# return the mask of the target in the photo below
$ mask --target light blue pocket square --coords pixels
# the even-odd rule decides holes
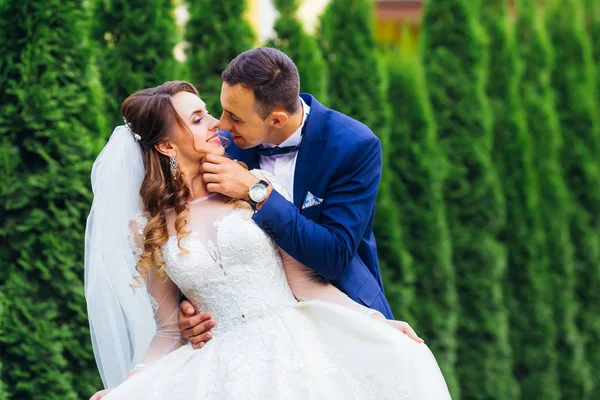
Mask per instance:
[[[323,201],[324,200],[315,196],[310,192],[308,192],[304,200],[302,207],[302,209],[304,209],[315,206],[320,205]]]

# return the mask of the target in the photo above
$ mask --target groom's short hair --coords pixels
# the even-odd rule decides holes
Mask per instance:
[[[276,49],[265,47],[248,50],[232,60],[222,74],[222,80],[230,86],[240,84],[245,88],[253,90],[257,103],[257,111],[264,119],[276,108],[281,108],[290,113],[295,113],[299,108],[300,104],[299,100],[300,80],[297,68],[292,60],[284,53]]]

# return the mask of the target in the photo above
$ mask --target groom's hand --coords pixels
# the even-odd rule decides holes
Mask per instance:
[[[208,341],[212,339],[212,333],[209,331],[216,326],[216,322],[209,313],[206,312],[195,315],[196,311],[193,306],[188,300],[185,300],[181,303],[178,315],[178,327],[182,336],[191,342],[194,349],[201,349]]]
[[[237,162],[223,156],[209,154],[202,160],[203,177],[209,192],[217,192],[227,196],[233,199],[238,199],[247,200],[250,187],[259,182],[259,179]]]

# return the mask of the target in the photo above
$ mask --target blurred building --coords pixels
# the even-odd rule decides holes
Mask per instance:
[[[376,0],[375,26],[377,41],[384,45],[390,45],[397,44],[404,39],[417,37],[420,30],[420,19],[422,0]],[[248,0],[248,17],[257,34],[259,43],[263,43],[274,36],[273,26],[277,16],[277,12],[272,0]],[[306,30],[313,34],[318,27],[319,17],[330,0],[300,0],[299,17],[303,22]]]
[[[379,43],[383,45],[394,45],[399,43],[404,40],[411,40],[412,43],[416,43],[416,39],[420,32],[420,23],[422,7],[422,0],[378,0],[375,25],[376,29],[376,37]]]

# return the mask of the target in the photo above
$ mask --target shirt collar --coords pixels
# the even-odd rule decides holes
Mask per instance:
[[[303,111],[303,119],[301,124],[297,130],[290,137],[280,144],[276,145],[265,143],[262,145],[266,148],[280,147],[295,146],[300,144],[302,140],[302,130],[306,122],[308,116],[310,112],[310,106],[307,105],[304,100],[300,96],[301,104]]]

